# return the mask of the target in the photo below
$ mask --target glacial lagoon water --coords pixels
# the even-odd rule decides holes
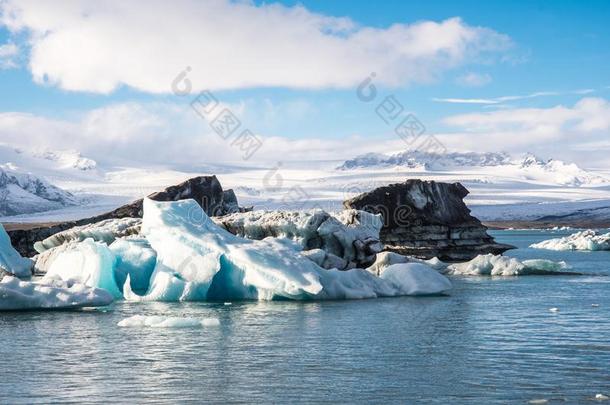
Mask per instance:
[[[450,296],[417,298],[409,297],[355,301],[303,302],[181,303],[118,303],[102,311],[23,312],[0,314],[0,403],[110,402],[313,403],[522,403],[544,399],[552,403],[591,403],[596,393],[610,395],[610,252],[554,252],[526,248],[532,243],[571,233],[543,231],[494,231],[497,240],[520,247],[508,254],[520,259],[539,258],[565,261],[587,276],[530,276],[507,278],[452,278],[454,288]],[[120,328],[117,322],[136,314],[219,319],[220,325],[178,329],[158,328]]]

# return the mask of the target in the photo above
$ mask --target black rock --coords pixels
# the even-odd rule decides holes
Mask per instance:
[[[363,210],[383,215],[384,223],[380,235],[381,242],[385,244],[385,250],[426,259],[434,257],[447,261],[459,261],[470,260],[480,254],[500,254],[515,247],[509,245],[499,244],[487,233],[487,229],[478,219],[471,215],[463,200],[468,194],[468,190],[459,183],[444,183],[411,179],[403,183],[393,184],[375,189],[344,202],[344,207]]]

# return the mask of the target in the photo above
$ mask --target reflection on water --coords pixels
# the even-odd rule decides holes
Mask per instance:
[[[531,277],[454,279],[455,288],[450,297],[401,298],[355,301],[310,302],[190,303],[118,303],[108,311],[27,312],[0,315],[0,358],[3,364],[0,380],[0,403],[66,401],[80,402],[131,401],[265,402],[425,403],[524,403],[535,398],[566,403],[584,402],[598,393],[610,393],[610,296],[605,276]],[[579,271],[595,274],[610,274],[610,254],[593,254],[534,251],[526,248],[530,243],[550,237],[542,233],[502,232],[499,240],[525,248],[511,253],[518,258],[544,258],[567,261]],[[188,329],[122,328],[115,325],[122,319],[137,314],[220,319],[220,326]],[[549,312],[550,307],[560,308],[558,313]]]

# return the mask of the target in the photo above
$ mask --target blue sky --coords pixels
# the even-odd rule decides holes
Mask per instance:
[[[23,113],[57,123],[64,135],[72,123],[78,127],[90,112],[118,105],[140,106],[153,116],[159,105],[171,105],[188,111],[188,100],[171,94],[164,82],[188,64],[196,74],[205,70],[207,75],[192,77],[197,91],[221,82],[213,91],[217,98],[233,108],[245,126],[264,137],[280,137],[287,140],[341,140],[356,136],[377,145],[389,139],[385,152],[399,149],[391,130],[375,113],[375,105],[360,102],[354,93],[361,76],[364,80],[368,61],[379,56],[380,82],[376,83],[381,97],[392,95],[423,122],[429,132],[444,136],[450,149],[459,147],[469,134],[495,133],[499,149],[509,149],[514,152],[533,150],[544,155],[561,154],[583,162],[588,147],[609,149],[606,122],[587,125],[598,114],[605,114],[610,94],[610,24],[610,1],[436,1],[420,2],[388,1],[381,4],[365,1],[283,1],[285,7],[278,9],[274,2],[256,2],[237,9],[230,1],[194,2],[184,0],[172,8],[157,2],[152,8],[134,1],[132,6],[55,3],[55,9],[34,4],[4,2],[4,24],[0,31],[0,45],[17,45],[18,52],[4,57],[4,68],[0,72],[0,113]],[[428,23],[440,25],[456,17],[468,51],[463,51],[461,43],[448,50],[428,35],[411,39],[412,27]],[[248,39],[248,24],[260,16],[265,31],[265,14],[276,14],[287,26],[239,49],[240,30]],[[320,23],[324,42],[274,42],[283,32],[302,38],[290,28],[302,23],[305,30]],[[192,35],[170,22],[194,16],[200,17],[203,26],[214,13],[223,12],[223,24],[200,33],[194,27]],[[288,59],[321,62],[319,75],[316,62],[302,68],[289,61],[275,73],[266,74],[263,58],[276,65],[286,50]],[[116,44],[108,42],[114,31],[106,16],[134,23],[132,39],[128,29]],[[0,122],[0,141],[14,142],[16,131]],[[191,124],[160,125],[165,132],[189,132]],[[325,18],[346,17],[352,26],[344,31],[327,35],[346,21]],[[167,16],[168,22],[156,27],[145,20],[155,21],[154,11]],[[113,71],[107,85],[96,86],[100,72]],[[519,121],[524,116],[550,116],[545,122]],[[332,48],[336,39],[359,37],[339,48]],[[214,43],[225,41],[235,52],[215,49]],[[445,40],[449,41],[453,31],[436,27]],[[128,59],[145,47],[144,61]],[[208,58],[197,50],[207,49],[221,56]],[[438,55],[426,55],[426,48],[440,46]],[[355,54],[329,61],[337,51]],[[482,149],[494,149],[495,140],[481,143]],[[479,142],[465,142],[464,149],[475,149]],[[511,136],[530,140],[511,145]],[[574,137],[578,136],[585,144],[573,148]],[[75,148],[87,148],[88,143],[74,141]],[[400,23],[402,31],[393,33],[391,27]],[[317,49],[328,45],[330,51],[317,53]],[[409,47],[423,49],[413,56]],[[554,139],[548,132],[564,132]],[[156,44],[172,39],[166,47]],[[353,49],[364,43],[362,53]],[[305,10],[305,17],[292,11]]]

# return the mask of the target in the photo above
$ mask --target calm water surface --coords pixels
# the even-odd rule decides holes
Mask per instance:
[[[0,314],[0,403],[70,402],[235,402],[282,403],[305,402],[374,403],[526,403],[531,400],[546,399],[551,403],[591,403],[595,393],[610,394],[610,252],[555,252],[527,249],[528,244],[564,234],[535,231],[496,231],[497,240],[521,247],[509,254],[519,258],[546,258],[565,261],[588,276],[532,276],[500,279],[480,278],[453,278],[454,288],[450,296],[304,303],[285,302],[216,304],[119,303],[104,311],[29,312]],[[193,329],[121,328],[115,325],[123,318],[137,314],[219,318],[221,326]]]

